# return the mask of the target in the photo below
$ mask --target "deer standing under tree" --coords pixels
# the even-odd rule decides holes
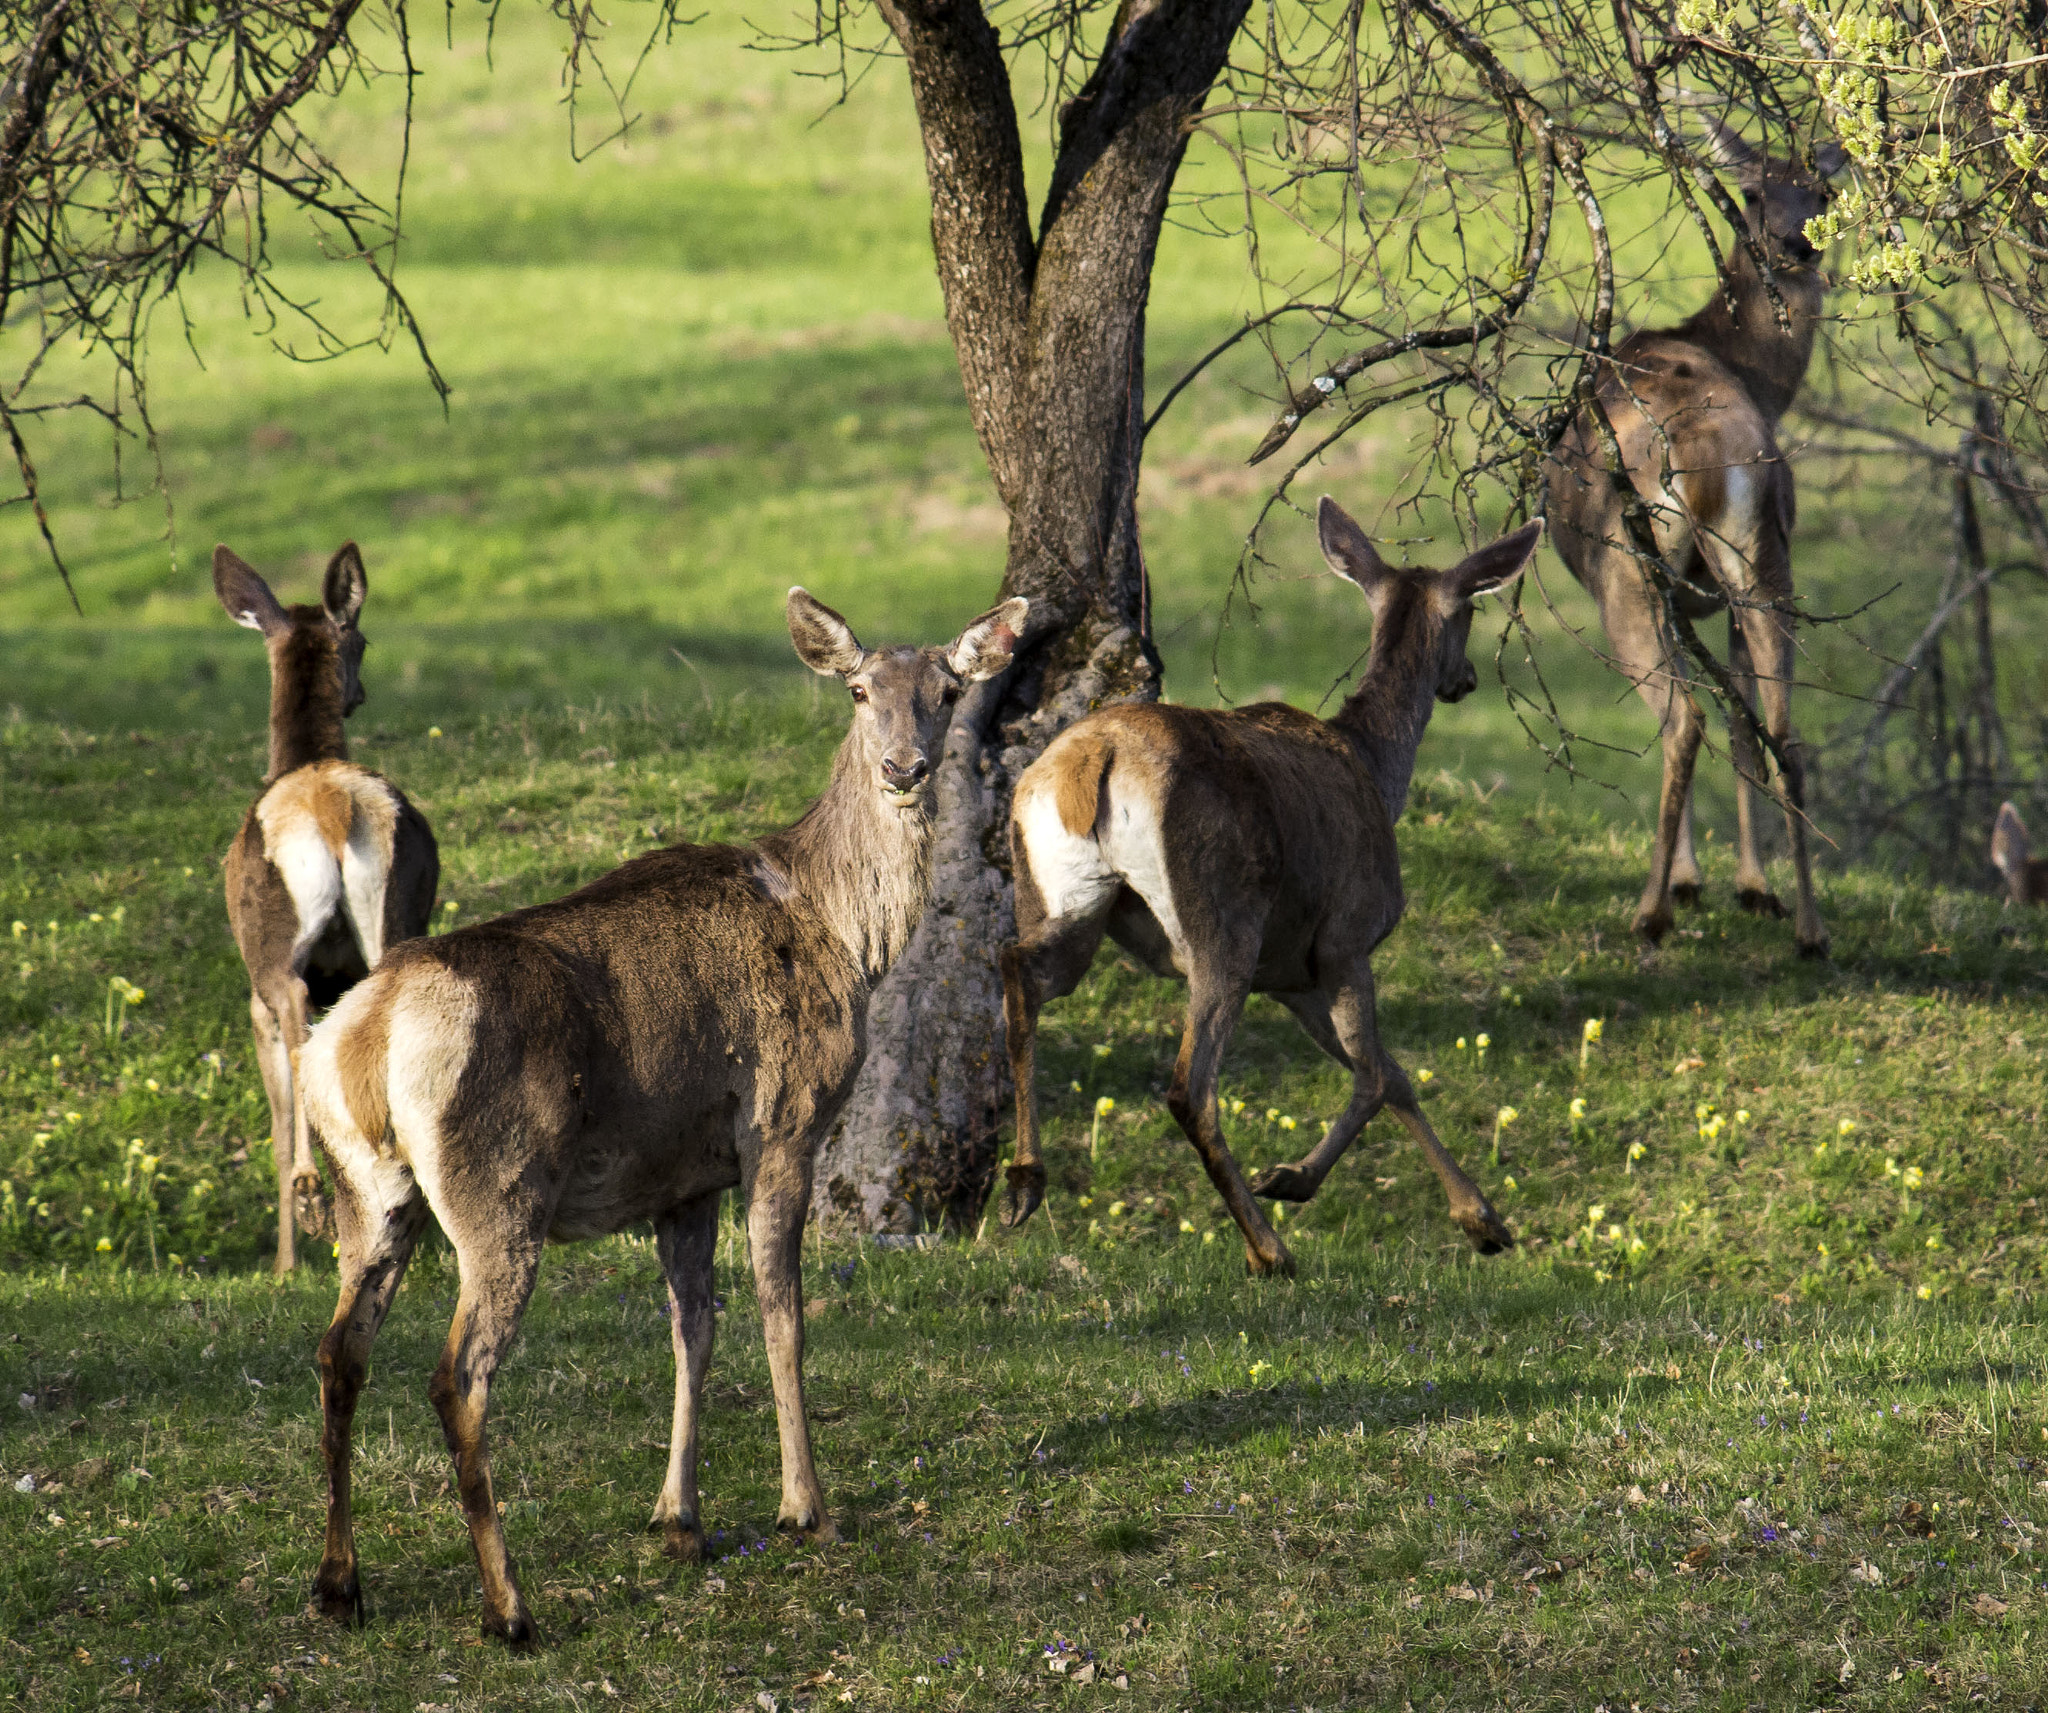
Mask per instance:
[[[1405,806],[1416,754],[1435,701],[1458,702],[1477,685],[1466,651],[1475,600],[1521,574],[1543,531],[1532,522],[1443,572],[1388,567],[1350,516],[1326,496],[1318,511],[1319,542],[1332,569],[1359,585],[1373,613],[1371,649],[1358,687],[1329,721],[1276,702],[1220,712],[1156,703],[1102,709],[1059,735],[1018,782],[1011,825],[1019,939],[1002,950],[1007,1038],[1016,1093],[1017,1145],[1006,1183],[1003,1223],[1019,1226],[1041,1202],[1045,1185],[1034,1089],[1036,1023],[1043,1004],[1074,990],[1105,933],[1155,974],[1184,976],[1189,987],[1186,1025],[1167,1101],[1243,1234],[1253,1273],[1292,1272],[1294,1262],[1254,1197],[1306,1202],[1372,1115],[1389,1105],[1423,1150],[1448,1195],[1452,1216],[1484,1254],[1513,1245],[1507,1226],[1433,1133],[1401,1069],[1379,1044],[1370,956],[1405,910],[1394,830]],[[1246,1181],[1223,1136],[1216,1095],[1220,1061],[1249,993],[1268,992],[1294,1012],[1317,1045],[1354,1075],[1352,1099],[1308,1157]]]
[[[798,654],[815,673],[842,678],[856,707],[826,790],[794,825],[746,847],[682,845],[644,855],[565,898],[399,948],[321,1024],[304,1054],[306,1108],[334,1175],[342,1287],[319,1357],[329,1509],[314,1598],[329,1617],[360,1615],[361,1597],[350,1510],[350,1431],[372,1344],[430,1212],[455,1246],[462,1284],[430,1393],[448,1441],[485,1591],[484,1631],[519,1645],[536,1639],[494,1505],[485,1430],[490,1380],[516,1333],[546,1241],[598,1237],[650,1219],[669,1286],[676,1386],[668,1471],[653,1515],[671,1555],[694,1562],[705,1550],[696,1471],[701,1394],[714,1331],[713,1264],[720,1193],[742,1188],[780,1433],[783,1490],[778,1525],[834,1540],[813,1460],[803,1399],[800,1247],[815,1158],[863,1064],[868,996],[907,942],[927,901],[933,830],[930,775],[961,690],[1008,667],[1027,613],[1024,599],[1005,600],[944,648],[864,649],[839,614],[793,588],[787,616]]]
[[[1729,676],[1750,706],[1761,696],[1764,726],[1775,748],[1797,890],[1795,936],[1802,954],[1824,956],[1830,943],[1815,901],[1807,843],[1802,755],[1789,714],[1795,667],[1793,581],[1789,550],[1795,504],[1793,477],[1775,440],[1775,427],[1803,383],[1826,285],[1805,225],[1828,206],[1826,187],[1797,164],[1761,154],[1725,126],[1709,124],[1711,153],[1743,190],[1749,232],[1770,264],[1768,284],[1744,242],[1733,245],[1724,292],[1677,328],[1636,332],[1616,349],[1597,389],[1629,477],[1648,508],[1657,549],[1681,580],[1667,598],[1688,621],[1729,611]],[[1653,571],[1630,550],[1624,502],[1594,424],[1583,415],[1562,440],[1548,467],[1548,512],[1561,558],[1594,598],[1616,662],[1660,721],[1664,774],[1651,869],[1633,926],[1654,944],[1673,926],[1673,899],[1696,902],[1701,883],[1692,830],[1692,778],[1706,719],[1689,691],[1684,652]],[[1738,824],[1738,901],[1755,914],[1784,915],[1759,856],[1753,791],[1765,778],[1763,751],[1748,720],[1729,710]],[[1815,152],[1822,176],[1839,172],[1846,158],[1832,143]]]
[[[389,780],[349,762],[344,720],[366,699],[359,676],[365,641],[357,624],[368,586],[359,551],[352,541],[335,553],[325,572],[322,604],[282,607],[263,578],[224,545],[215,548],[213,575],[217,598],[234,621],[264,635],[271,671],[270,750],[265,789],[247,813],[224,862],[230,924],[249,975],[258,1062],[269,1102],[278,1190],[277,1272],[295,1266],[294,1223],[317,1233],[329,1218],[297,1094],[298,1056],[308,1035],[308,1007],[327,1007],[377,966],[387,947],[427,931],[438,880],[438,852],[429,824]]]

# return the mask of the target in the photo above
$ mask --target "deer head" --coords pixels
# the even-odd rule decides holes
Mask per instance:
[[[1731,175],[1743,194],[1752,235],[1766,243],[1775,266],[1781,258],[1794,269],[1811,269],[1820,262],[1820,250],[1806,237],[1806,224],[1826,210],[1832,193],[1825,181],[1838,175],[1847,166],[1847,154],[1834,142],[1823,143],[1813,155],[1818,177],[1797,162],[1766,155],[1717,120],[1707,120],[1708,156]]]
[[[855,705],[853,735],[863,743],[884,801],[898,808],[914,808],[921,804],[957,701],[965,685],[994,677],[1010,664],[1029,606],[1023,598],[1011,598],[975,620],[948,646],[865,649],[841,615],[796,586],[790,590],[787,603],[788,622],[798,657],[816,674],[841,678]]]
[[[1477,675],[1466,656],[1475,598],[1500,589],[1520,575],[1535,550],[1545,525],[1538,519],[1471,554],[1447,571],[1391,567],[1382,560],[1356,521],[1327,495],[1318,507],[1319,542],[1330,568],[1362,589],[1373,614],[1374,636],[1368,679],[1391,671],[1397,679],[1430,685],[1437,700],[1454,704],[1477,688]]]
[[[359,670],[366,644],[357,623],[367,592],[366,576],[358,547],[351,541],[335,552],[325,571],[321,606],[300,605],[287,609],[276,598],[264,578],[224,545],[216,546],[213,562],[213,581],[220,604],[237,623],[263,634],[270,655],[274,690],[288,683],[308,696],[330,688],[338,696],[340,716],[346,717],[365,701]]]

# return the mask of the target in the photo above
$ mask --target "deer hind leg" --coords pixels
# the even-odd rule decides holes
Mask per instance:
[[[1194,1147],[1245,1240],[1248,1271],[1256,1275],[1293,1274],[1294,1260],[1267,1220],[1223,1138],[1216,1097],[1221,1058],[1250,991],[1249,975],[1221,975],[1198,964],[1190,981],[1187,1022],[1167,1099],[1168,1108]]]
[[[1804,750],[1791,725],[1791,697],[1796,659],[1791,616],[1761,595],[1739,609],[1753,659],[1764,724],[1782,759],[1777,769],[1796,883],[1795,940],[1802,956],[1825,957],[1829,949],[1829,935],[1820,917],[1812,879],[1804,801]],[[1790,577],[1786,569],[1782,582],[1789,589]]]
[[[427,1219],[427,1206],[404,1168],[369,1157],[366,1181],[354,1185],[337,1172],[336,1219],[340,1253],[341,1285],[334,1317],[318,1349],[323,1428],[321,1447],[329,1491],[325,1543],[313,1588],[315,1605],[329,1619],[362,1621],[363,1611],[351,1511],[352,1420],[367,1374],[371,1349]]]
[[[650,1525],[663,1530],[665,1553],[683,1562],[700,1562],[706,1547],[697,1483],[698,1447],[702,1392],[715,1332],[714,1264],[719,1196],[713,1193],[686,1204],[681,1210],[656,1222],[656,1247],[668,1282],[672,1339],[676,1371],[674,1408],[666,1477]]]
[[[281,1124],[274,1092],[272,1144],[278,1191],[278,1230],[275,1271],[282,1275],[295,1267],[294,1226],[304,1223],[310,1235],[327,1227],[325,1196],[321,1193],[317,1170],[311,1168],[311,1150],[300,1106],[299,1056],[307,1037],[307,989],[296,969],[265,982],[252,1004],[252,1018],[259,1002],[275,1022],[277,1046],[275,1057],[281,1060],[284,1101]],[[299,1164],[302,1150],[312,1174],[311,1186],[320,1217],[318,1223],[299,1220],[297,1210],[300,1183]],[[266,1087],[271,1087],[271,1074],[266,1072]]]
[[[1020,1228],[1042,1202],[1046,1185],[1035,1091],[1036,1027],[1043,1004],[1071,993],[1088,970],[1123,882],[1092,837],[1069,833],[1043,794],[1026,800],[1013,825],[1012,844],[1018,940],[1000,949],[1006,1035],[1016,1106],[1016,1138],[1012,1163],[1006,1170],[1000,1219],[1005,1228]]]
[[[291,1218],[291,1166],[296,1132],[295,1075],[292,1054],[286,1043],[282,1019],[259,991],[251,990],[250,1011],[256,1042],[258,1064],[270,1110],[273,1153],[279,1172],[279,1228],[275,1267],[279,1273],[290,1271],[296,1263]]]
[[[759,1303],[777,1413],[782,1469],[782,1495],[776,1526],[805,1534],[811,1540],[824,1545],[839,1539],[827,1513],[811,1445],[803,1391],[804,1318],[802,1310],[801,1241],[810,1198],[811,1147],[805,1138],[798,1143],[767,1144],[748,1190],[748,1227]]]
[[[1756,799],[1765,779],[1765,757],[1751,724],[1756,708],[1756,678],[1753,659],[1739,609],[1732,605],[1729,612],[1729,672],[1744,707],[1729,709],[1730,749],[1734,769],[1738,835],[1737,901],[1741,908],[1753,914],[1784,917],[1785,908],[1769,887],[1756,818]]]
[[[1654,944],[1662,939],[1673,924],[1672,893],[1674,879],[1698,890],[1699,874],[1691,843],[1690,802],[1693,774],[1704,721],[1684,682],[1676,640],[1643,595],[1640,607],[1602,613],[1617,662],[1660,723],[1663,771],[1656,835],[1650,870],[1634,922],[1635,931]]]
[[[455,1464],[456,1484],[483,1580],[483,1631],[518,1647],[535,1643],[539,1635],[520,1591],[494,1500],[486,1428],[490,1382],[513,1339],[538,1271],[543,1221],[518,1222],[513,1230],[494,1220],[488,1230],[454,1232],[461,1278],[460,1295],[443,1354],[428,1389]]]

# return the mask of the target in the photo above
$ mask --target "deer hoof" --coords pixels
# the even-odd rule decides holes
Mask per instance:
[[[293,1206],[295,1222],[299,1230],[310,1237],[331,1240],[334,1234],[334,1219],[331,1204],[316,1174],[309,1174],[295,1178],[293,1186]]]
[[[1697,907],[1700,901],[1702,890],[1700,883],[1696,881],[1690,882],[1673,882],[1670,891],[1674,904],[1688,908]]]
[[[707,1557],[706,1544],[701,1528],[693,1524],[678,1523],[661,1524],[664,1536],[662,1550],[667,1558],[682,1564],[699,1564]]]
[[[1319,1185],[1298,1165],[1280,1164],[1269,1167],[1254,1178],[1248,1186],[1255,1197],[1294,1203],[1305,1203],[1312,1199]]]
[[[1474,1213],[1458,1216],[1458,1222],[1478,1252],[1484,1255],[1498,1254],[1515,1246],[1515,1238],[1505,1223],[1489,1206],[1483,1206]]]
[[[1261,1256],[1256,1250],[1247,1249],[1246,1267],[1248,1276],[1258,1278],[1282,1277],[1293,1278],[1296,1272],[1296,1261],[1284,1245],[1276,1243],[1275,1254],[1270,1257]]]
[[[516,1608],[508,1615],[486,1614],[481,1625],[482,1634],[487,1638],[496,1638],[515,1650],[526,1650],[538,1645],[540,1639],[537,1627],[529,1614],[522,1606]]]
[[[361,1627],[364,1623],[364,1606],[359,1579],[354,1569],[343,1572],[329,1572],[324,1566],[316,1575],[313,1588],[313,1603],[319,1614],[329,1620]]]
[[[1041,1164],[1013,1164],[1007,1168],[1000,1223],[1006,1228],[1014,1229],[1023,1225],[1042,1202],[1046,1185],[1046,1172]]]
[[[1658,944],[1672,928],[1674,919],[1671,906],[1668,901],[1656,909],[1640,909],[1633,925],[1636,934],[1652,945]]]
[[[1737,900],[1741,909],[1750,914],[1775,919],[1782,919],[1787,913],[1785,907],[1775,894],[1767,890],[1750,888],[1738,890]]]
[[[1799,955],[1803,958],[1818,960],[1828,958],[1830,951],[1830,939],[1825,929],[1820,929],[1813,938],[1801,937],[1797,943]]]

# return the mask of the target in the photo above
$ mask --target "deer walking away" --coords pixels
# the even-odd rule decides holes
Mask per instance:
[[[1815,898],[1808,851],[1802,751],[1791,722],[1795,607],[1790,545],[1795,503],[1793,478],[1776,442],[1775,427],[1805,379],[1824,298],[1819,252],[1805,235],[1805,224],[1828,206],[1826,186],[1794,162],[1766,156],[1718,123],[1710,127],[1711,152],[1743,191],[1750,234],[1770,264],[1768,282],[1738,236],[1728,262],[1733,311],[1718,286],[1708,305],[1676,328],[1639,331],[1617,346],[1597,393],[1615,435],[1629,480],[1647,505],[1659,552],[1681,581],[1666,592],[1632,550],[1624,520],[1625,504],[1592,421],[1576,422],[1548,464],[1548,508],[1559,555],[1596,601],[1615,661],[1660,722],[1663,776],[1652,865],[1635,919],[1636,931],[1654,943],[1673,927],[1673,902],[1696,901],[1702,881],[1692,833],[1692,781],[1705,721],[1690,693],[1683,646],[1665,601],[1689,621],[1728,612],[1730,676],[1747,704],[1761,703],[1761,722],[1774,748],[1796,885],[1795,942],[1805,955],[1825,955],[1829,940]],[[1753,913],[1784,915],[1760,857],[1754,794],[1766,776],[1764,753],[1749,722],[1730,710],[1738,824],[1738,902]],[[1827,144],[1815,156],[1823,178],[1845,164],[1840,148]]]
[[[669,1288],[676,1385],[668,1468],[653,1515],[671,1555],[693,1561],[705,1550],[696,1474],[701,1395],[714,1333],[713,1264],[719,1194],[737,1185],[743,1195],[781,1439],[781,1525],[822,1541],[835,1538],[813,1457],[803,1401],[800,1248],[815,1158],[864,1060],[867,996],[906,943],[926,903],[934,825],[929,780],[959,695],[1008,666],[1027,612],[1016,598],[981,616],[945,647],[865,649],[838,614],[797,588],[787,599],[791,638],[807,667],[846,684],[854,714],[826,790],[792,827],[744,847],[681,845],[640,857],[566,898],[400,947],[317,1028],[304,1056],[307,1111],[333,1172],[342,1282],[335,1317],[318,1350],[330,1508],[314,1596],[331,1617],[361,1612],[350,1498],[350,1432],[372,1345],[427,1218],[436,1218],[457,1252],[461,1293],[430,1392],[456,1463],[457,1485],[484,1582],[484,1630],[516,1644],[536,1639],[494,1503],[485,1429],[491,1379],[516,1333],[546,1242],[598,1237],[650,1219]]]
[[[388,947],[426,932],[438,882],[439,854],[428,822],[386,778],[349,761],[344,721],[365,701],[360,668],[365,644],[358,622],[368,588],[360,553],[353,541],[336,552],[324,573],[322,604],[283,607],[262,577],[223,545],[213,555],[215,595],[231,618],[264,636],[271,670],[270,748],[265,788],[247,813],[225,860],[226,899],[231,928],[249,974],[257,1056],[271,1114],[278,1201],[277,1272],[295,1266],[295,1224],[317,1233],[329,1218],[299,1100],[299,1055],[307,1036],[309,1009],[329,1006],[378,965]]]
[[[1291,1272],[1292,1258],[1254,1198],[1307,1201],[1368,1120],[1389,1105],[1440,1177],[1453,1217],[1483,1253],[1511,1246],[1509,1228],[1433,1133],[1402,1070],[1379,1042],[1370,957],[1405,909],[1394,833],[1434,701],[1457,702],[1477,686],[1466,652],[1474,600],[1521,574],[1543,531],[1532,522],[1443,572],[1387,566],[1352,518],[1326,496],[1318,511],[1319,542],[1331,568],[1360,587],[1373,614],[1371,649],[1359,686],[1330,721],[1277,702],[1222,712],[1156,704],[1106,708],[1068,728],[1022,776],[1014,798],[1011,829],[1019,939],[1001,952],[1008,1045],[1016,1087],[1017,1145],[1005,1188],[1004,1224],[1021,1225],[1042,1200],[1045,1184],[1034,1088],[1036,1025],[1042,1005],[1077,986],[1105,933],[1147,968],[1188,981],[1187,1020],[1167,1102],[1245,1238],[1248,1265],[1255,1273]],[[1216,1094],[1221,1058],[1250,992],[1268,992],[1293,1011],[1317,1046],[1354,1075],[1351,1100],[1308,1157],[1246,1181],[1222,1134]]]

